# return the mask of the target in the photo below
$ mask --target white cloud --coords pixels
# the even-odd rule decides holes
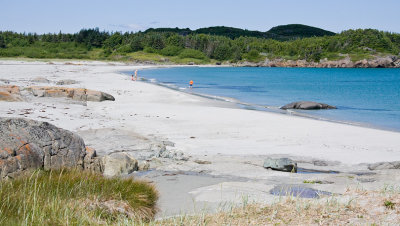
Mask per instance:
[[[149,28],[148,26],[144,26],[140,24],[136,24],[132,23],[130,24],[109,24],[109,26],[114,27],[118,29],[121,29],[125,31],[137,31],[141,30],[143,31]]]

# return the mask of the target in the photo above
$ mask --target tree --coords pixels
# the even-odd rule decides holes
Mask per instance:
[[[0,48],[6,48],[6,44],[4,40],[3,36],[0,35]]]
[[[102,46],[106,49],[109,49],[115,51],[118,46],[122,43],[122,37],[120,33],[118,32],[116,32],[104,41],[104,46]]]

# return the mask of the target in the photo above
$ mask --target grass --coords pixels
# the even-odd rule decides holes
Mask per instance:
[[[395,203],[393,203],[393,202],[389,200],[385,200],[384,202],[384,206],[389,209],[394,209],[395,207]]]
[[[374,58],[374,56],[368,53],[364,53],[360,52],[361,53],[353,53],[349,54],[349,55],[351,59],[351,61],[356,62],[356,61],[365,60],[363,59],[369,60]]]
[[[68,225],[133,224],[137,222],[144,222],[153,218],[156,212],[156,203],[158,195],[153,186],[143,182],[130,179],[112,178],[106,178],[98,174],[72,170],[50,171],[45,171],[39,170],[11,180],[0,181],[0,225]]]
[[[194,215],[185,215],[151,222],[150,225],[375,225],[391,225],[395,222],[400,222],[400,209],[392,203],[400,201],[400,192],[382,193],[382,192],[358,190],[349,190],[342,196],[336,197],[334,196],[323,199],[304,199],[293,197],[279,197],[274,203],[265,205],[252,203],[245,203],[241,206],[235,207],[227,211],[222,211],[215,213],[205,213]],[[389,202],[384,202],[383,200],[392,200]]]
[[[303,183],[308,184],[322,184],[322,181],[316,180],[304,180]]]

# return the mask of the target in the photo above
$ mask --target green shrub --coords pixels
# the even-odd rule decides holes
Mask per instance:
[[[248,52],[248,53],[243,55],[243,58],[247,59],[248,61],[255,62],[261,62],[259,61],[263,60],[263,56],[261,56],[259,52],[256,50],[254,49]]]
[[[149,53],[156,53],[159,52],[155,49],[151,47],[145,47],[143,50],[144,52]]]
[[[168,46],[166,47],[160,51],[161,54],[165,56],[175,56],[179,55],[179,54],[182,50],[183,48],[175,46]]]
[[[122,53],[126,53],[133,52],[131,45],[127,44],[128,45],[123,45],[118,48],[117,51],[118,52]]]
[[[184,49],[179,55],[180,58],[191,58],[204,60],[208,58],[204,55],[204,53],[202,52],[197,50],[191,49]]]

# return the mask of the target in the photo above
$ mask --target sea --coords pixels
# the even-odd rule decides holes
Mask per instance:
[[[285,114],[291,114],[318,119],[395,131],[400,132],[400,69],[378,69],[345,68],[292,68],[218,67],[176,67],[172,68],[146,69],[139,71],[138,76],[144,78],[146,81],[178,90],[191,93],[209,98],[213,98],[236,103],[240,107],[251,110],[268,111]],[[328,110],[279,110],[281,106],[296,101],[314,101],[336,106],[338,109]],[[194,82],[193,87],[189,88],[190,79]]]

